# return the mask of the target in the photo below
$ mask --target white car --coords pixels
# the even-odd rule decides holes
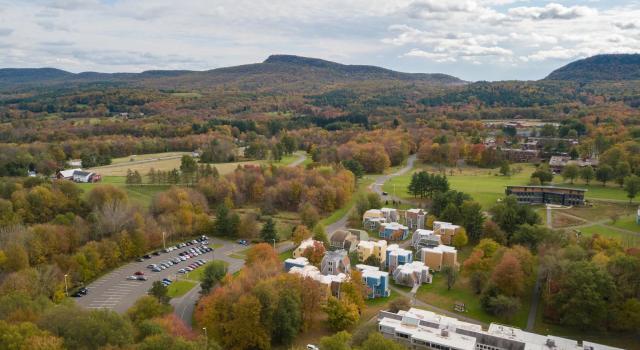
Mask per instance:
[[[127,277],[127,280],[137,280],[137,276],[132,276],[134,275]]]
[[[319,346],[318,348],[316,345],[311,344],[307,344],[306,347],[307,350],[319,350]]]

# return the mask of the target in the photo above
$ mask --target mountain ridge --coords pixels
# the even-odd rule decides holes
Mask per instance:
[[[467,83],[456,77],[439,73],[430,74],[424,73],[406,73],[375,66],[359,65],[346,65],[335,62],[314,58],[291,55],[272,55],[260,63],[224,67],[201,71],[183,70],[150,70],[137,73],[113,73],[87,72],[73,73],[55,68],[0,68],[0,87],[27,86],[35,84],[46,84],[51,85],[73,83],[79,84],[88,83],[106,82],[149,85],[157,87],[199,87],[235,83],[256,86],[268,86],[274,83],[286,81],[299,81],[308,80],[321,83],[335,83],[355,81],[380,80],[413,81],[438,85],[461,85]]]
[[[570,63],[553,71],[546,77],[542,80],[559,80],[583,82],[598,81],[617,81],[640,80],[640,54],[601,54],[578,60]]]

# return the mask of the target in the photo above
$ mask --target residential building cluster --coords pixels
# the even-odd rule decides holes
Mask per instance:
[[[398,244],[390,244],[385,239],[369,240],[366,232],[361,230],[336,230],[330,237],[330,250],[326,252],[319,266],[311,266],[308,260],[302,256],[306,249],[320,243],[311,239],[304,240],[293,252],[293,257],[285,261],[284,266],[286,271],[312,278],[326,285],[333,295],[339,295],[339,284],[348,280],[351,273],[350,253],[355,253],[360,264],[356,265],[356,269],[362,272],[362,279],[367,288],[369,298],[385,297],[390,295],[389,282],[391,278],[398,284],[413,287],[432,282],[431,271],[441,271],[446,265],[458,270],[457,252],[454,247],[443,244],[443,240],[449,243],[453,241],[453,237],[461,230],[460,226],[446,222],[434,221],[432,230],[424,229],[426,212],[421,209],[411,209],[400,213],[395,209],[384,208],[379,210],[369,210],[363,217],[363,223],[380,221],[380,237],[387,237],[383,229],[396,229],[402,227],[404,240],[409,238],[408,231],[409,227],[416,228],[410,240],[414,250],[404,249]],[[394,222],[386,223],[387,219],[395,220],[404,219],[407,226]],[[368,265],[364,262],[374,265],[379,263],[379,267]]]
[[[412,349],[468,350],[497,350],[508,349],[531,350],[622,350],[617,348],[586,341],[582,342],[550,335],[542,335],[526,331],[513,327],[493,323],[485,330],[480,325],[462,321],[455,318],[416,308],[412,308],[407,311],[401,310],[396,313],[381,310],[378,315],[378,330],[385,337],[399,342]]]

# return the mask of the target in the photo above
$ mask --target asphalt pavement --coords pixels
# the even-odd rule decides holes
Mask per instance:
[[[81,306],[91,309],[110,309],[123,314],[137,299],[146,294],[151,287],[153,282],[168,278],[172,280],[182,279],[187,277],[177,273],[179,269],[186,267],[193,261],[203,259],[210,261],[216,259],[228,261],[232,267],[243,263],[242,260],[232,258],[227,255],[247,248],[246,247],[232,242],[211,238],[208,245],[222,244],[223,246],[212,251],[179,263],[159,272],[153,272],[146,267],[151,264],[157,264],[162,261],[177,257],[179,253],[192,247],[188,246],[168,253],[162,253],[158,256],[151,255],[151,259],[147,259],[142,262],[132,262],[112,271],[86,286],[89,291],[87,295],[79,298],[75,298],[76,302]],[[141,271],[148,279],[147,281],[127,280],[128,276],[134,275],[136,271]]]

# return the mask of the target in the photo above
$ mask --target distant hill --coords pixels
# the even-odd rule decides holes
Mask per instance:
[[[545,80],[563,80],[583,82],[598,81],[640,80],[640,54],[604,54],[590,57],[570,63],[554,71],[545,78]]]
[[[30,69],[0,69],[0,88],[27,88],[33,85],[52,85],[98,83],[113,83],[160,88],[204,88],[222,85],[231,85],[244,89],[283,89],[287,86],[298,89],[302,86],[311,87],[317,84],[327,84],[382,80],[389,81],[415,82],[437,85],[461,85],[466,83],[455,77],[443,74],[403,73],[379,67],[359,65],[345,65],[325,60],[289,55],[271,55],[262,63],[242,65],[203,71],[174,70],[170,71],[157,70],[138,73],[109,73],[85,72],[76,74],[52,68]]]

